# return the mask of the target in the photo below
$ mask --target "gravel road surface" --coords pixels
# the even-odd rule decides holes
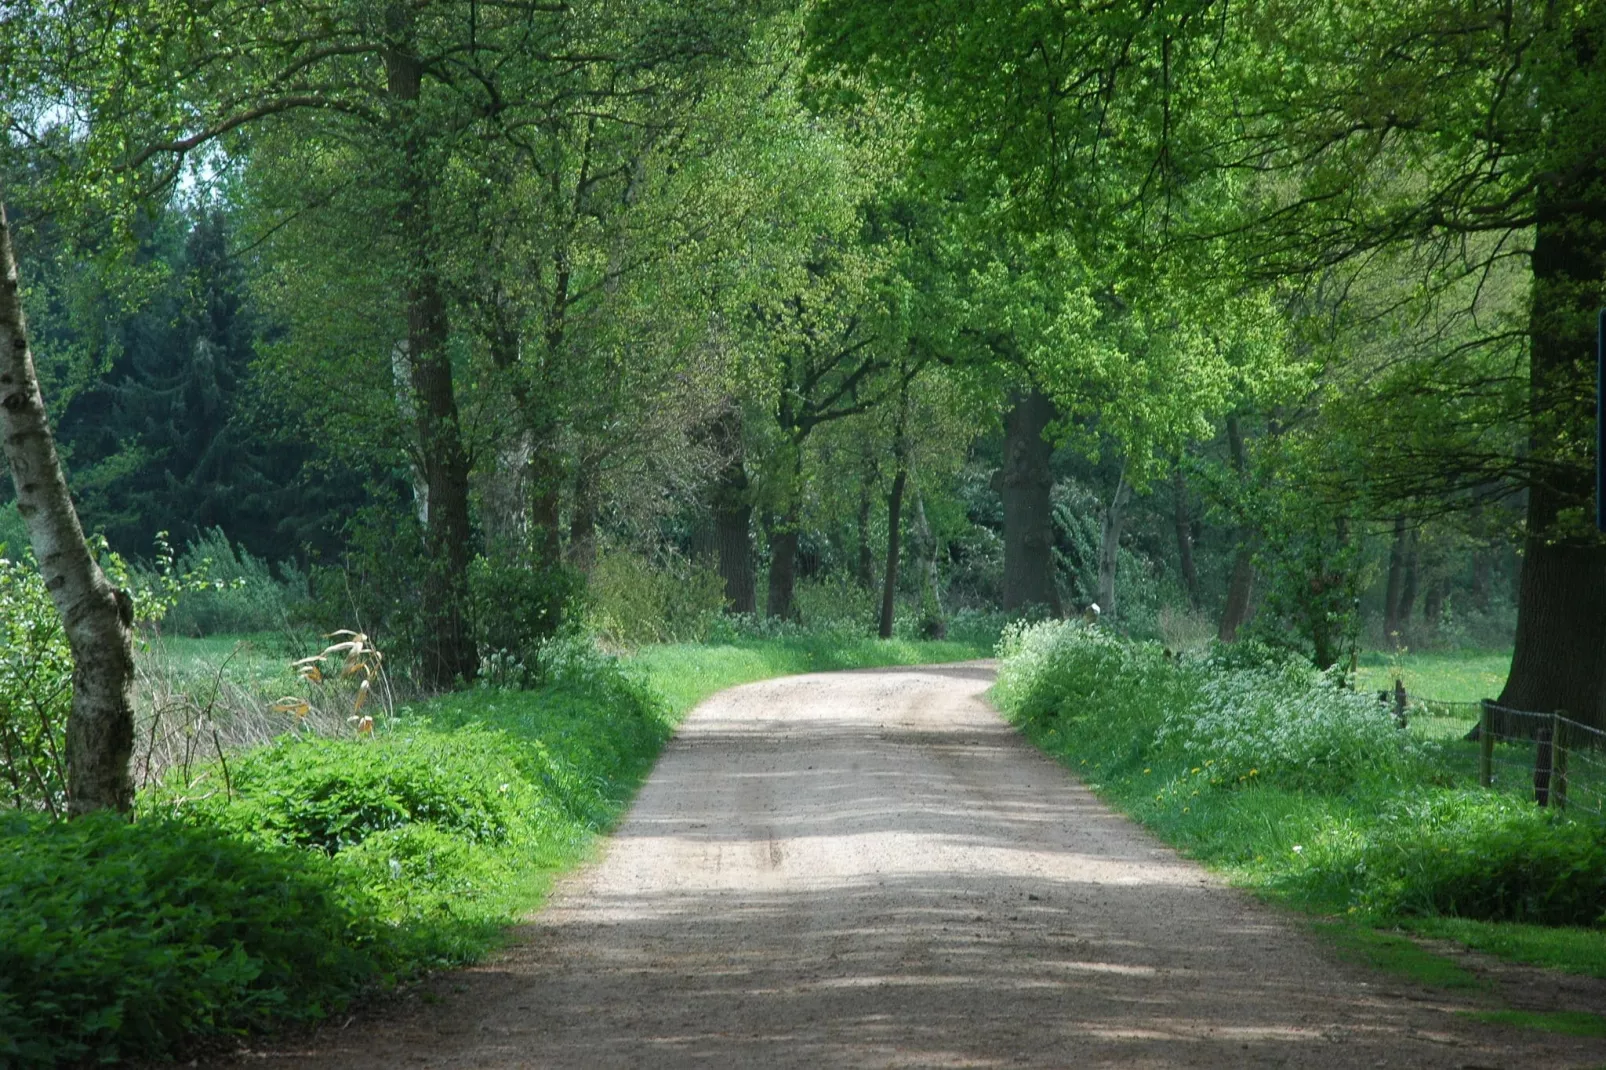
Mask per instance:
[[[443,975],[407,1001],[244,1056],[248,1065],[282,1067],[1299,1067],[1561,1068],[1606,1066],[1606,1042],[1480,1025],[1436,995],[1339,962],[1301,927],[1187,862],[1108,808],[1015,734],[982,700],[993,670],[982,663],[794,677],[741,687],[715,696],[689,717],[599,860],[567,879],[503,954],[478,968]]]

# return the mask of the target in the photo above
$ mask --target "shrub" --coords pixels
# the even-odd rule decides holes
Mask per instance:
[[[407,825],[430,825],[474,843],[503,843],[524,812],[535,804],[498,734],[467,727],[449,735],[414,726],[395,729],[384,739],[343,740],[287,737],[239,757],[229,771],[230,791],[187,806],[171,795],[154,797],[187,813],[192,819],[245,834],[258,834],[285,845],[314,848],[332,854],[360,843],[373,834]]]
[[[1546,925],[1606,926],[1606,827],[1558,816],[1513,797],[1475,790],[1437,790],[1387,806],[1366,836],[1340,842],[1331,850],[1313,855],[1311,880],[1340,874],[1355,886],[1351,896],[1358,906],[1385,915],[1449,915],[1479,920],[1523,922]]]
[[[269,563],[232,544],[219,527],[205,531],[177,557],[176,566],[180,574],[204,575],[211,583],[181,593],[163,623],[169,632],[189,636],[250,633],[282,629],[306,612],[308,598],[307,577],[291,563],[281,563],[276,570]]]
[[[6,880],[0,884],[0,1062],[28,1066],[170,1055],[187,1037],[236,1032],[275,1020],[313,1019],[339,1007],[382,973],[388,954],[363,902],[339,890],[328,867],[309,855],[247,843],[224,832],[157,820],[130,825],[106,814],[58,824],[16,814],[0,818],[0,851],[6,856]]]
[[[538,682],[537,659],[541,645],[561,630],[582,592],[584,577],[559,563],[545,563],[536,555],[520,552],[502,552],[490,556],[480,555],[472,562],[469,575],[477,644],[483,670],[491,682],[499,686],[528,687]]]
[[[1253,776],[1294,789],[1340,792],[1371,774],[1401,778],[1418,768],[1420,749],[1399,728],[1390,711],[1370,697],[1342,688],[1331,677],[1314,671],[1308,664],[1288,663],[1276,668],[1224,670],[1211,658],[1182,670],[1192,677],[1192,700],[1167,709],[1156,738],[1160,743],[1178,743],[1193,761],[1212,761],[1218,777],[1228,782],[1242,782]]]
[[[657,561],[622,549],[605,549],[599,556],[587,583],[590,603],[586,617],[591,631],[608,643],[629,648],[646,643],[703,641],[724,607],[724,585],[715,569],[667,550]]]

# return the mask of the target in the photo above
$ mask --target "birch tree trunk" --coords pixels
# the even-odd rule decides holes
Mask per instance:
[[[133,795],[130,765],[133,743],[132,685],[134,670],[131,642],[132,603],[128,593],[114,588],[95,562],[86,543],[53,442],[28,342],[21,302],[20,278],[4,208],[0,203],[0,434],[33,552],[68,638],[74,664],[72,704],[66,732],[68,811],[72,816],[104,809],[129,810]]]

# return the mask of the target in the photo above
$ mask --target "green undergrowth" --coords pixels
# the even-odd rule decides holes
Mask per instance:
[[[60,824],[15,815],[0,823],[0,1066],[40,1066],[170,1056],[203,1039],[327,1016],[363,994],[437,967],[472,961],[494,946],[506,926],[538,905],[554,874],[578,863],[621,814],[679,720],[698,700],[733,684],[799,672],[964,659],[987,653],[973,644],[797,636],[705,646],[647,647],[622,660],[600,656],[586,643],[570,642],[547,661],[547,686],[529,691],[481,689],[448,695],[381,719],[371,736],[341,739],[290,735],[142,793],[132,826],[106,817]]]
[[[1376,698],[1344,689],[1302,663],[1282,661],[1268,651],[1239,645],[1174,659],[1156,646],[1127,642],[1099,628],[1054,622],[1009,633],[1004,640],[995,700],[1032,740],[1080,774],[1100,795],[1185,852],[1271,899],[1313,914],[1457,939],[1508,958],[1594,973],[1606,955],[1606,826],[1539,809],[1520,794],[1479,789],[1471,746],[1443,733],[1401,731]]]

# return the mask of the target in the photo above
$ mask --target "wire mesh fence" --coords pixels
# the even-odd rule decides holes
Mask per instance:
[[[1606,731],[1579,722],[1559,713],[1516,710],[1488,700],[1469,702],[1416,698],[1409,703],[1414,715],[1473,725],[1446,752],[1459,775],[1472,777],[1484,788],[1527,796],[1540,806],[1563,809],[1578,815],[1606,816]]]

